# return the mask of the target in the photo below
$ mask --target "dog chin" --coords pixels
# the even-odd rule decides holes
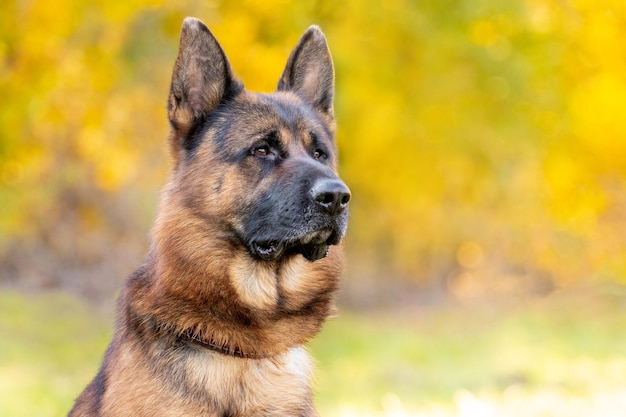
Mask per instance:
[[[251,242],[249,246],[251,254],[254,258],[264,261],[274,261],[299,254],[309,261],[312,262],[325,258],[328,254],[330,244],[331,245],[339,244],[340,238],[337,233],[329,229],[307,233],[299,238],[286,240],[256,240]]]

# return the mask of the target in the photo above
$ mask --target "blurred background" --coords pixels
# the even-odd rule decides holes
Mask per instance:
[[[126,275],[142,262],[159,193],[168,171],[166,100],[182,19],[190,14],[204,20],[222,43],[237,74],[251,90],[273,91],[294,43],[312,22],[322,26],[335,59],[340,172],[352,190],[351,221],[345,245],[347,261],[339,314],[309,346],[318,362],[317,405],[325,416],[622,416],[626,414],[626,111],[626,3],[620,0],[388,0],[308,0],[184,1],[128,0],[123,2],[71,0],[39,1],[7,0],[0,13],[0,416],[62,416],[95,372],[112,330],[113,300]]]

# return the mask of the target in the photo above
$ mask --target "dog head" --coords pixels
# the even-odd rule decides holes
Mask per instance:
[[[222,48],[207,27],[198,19],[186,18],[183,25],[179,53],[174,68],[168,103],[168,114],[171,126],[170,146],[174,161],[174,171],[166,191],[196,219],[195,228],[207,227],[207,233],[219,233],[233,246],[245,249],[250,256],[259,261],[277,261],[301,254],[311,262],[325,257],[330,246],[338,244],[346,232],[350,191],[337,174],[337,155],[334,137],[333,97],[334,93],[334,74],[331,56],[323,33],[315,26],[308,28],[290,55],[275,92],[266,94],[247,91],[236,77]]]

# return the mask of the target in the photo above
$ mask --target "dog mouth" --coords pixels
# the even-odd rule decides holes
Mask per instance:
[[[264,261],[273,261],[286,256],[300,254],[306,259],[311,262],[324,258],[328,255],[329,246],[338,244],[340,239],[337,233],[329,229],[323,229],[323,230],[312,232],[296,239],[260,241],[254,241],[250,243],[250,250],[253,256]]]

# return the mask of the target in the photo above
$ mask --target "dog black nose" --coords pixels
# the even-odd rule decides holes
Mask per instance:
[[[334,215],[341,213],[345,210],[351,197],[350,191],[346,185],[339,179],[333,179],[323,178],[317,180],[314,184],[311,190],[311,194],[316,203],[325,209],[329,214]]]

